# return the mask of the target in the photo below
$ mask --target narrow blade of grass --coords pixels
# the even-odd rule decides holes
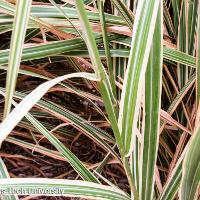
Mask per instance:
[[[182,1],[181,4],[181,9],[179,21],[178,37],[177,40],[177,48],[178,50],[183,52],[188,53],[188,42],[187,38],[188,34],[188,27],[189,25],[187,19],[187,3],[186,1]],[[189,76],[189,71],[188,66],[184,65],[178,64],[177,70],[178,80],[179,88],[182,88],[188,80]]]
[[[198,191],[200,182],[200,155],[199,151],[200,137],[200,125],[198,125],[198,126],[194,132],[191,139],[189,144],[187,150],[184,160],[182,170],[182,177],[180,189],[180,196],[181,200],[192,200],[197,199],[198,195],[199,195]]]
[[[198,126],[197,126],[195,131],[192,136],[191,140],[190,140],[186,155],[184,159],[183,166],[183,170],[182,168],[183,174],[181,184],[180,194],[180,198],[184,200],[190,200],[197,199],[199,192],[198,192],[200,180],[200,155],[199,151],[200,135],[200,127],[198,122]],[[198,16],[197,33],[197,60],[196,58],[197,64],[197,105],[199,106],[199,78],[199,74],[200,46],[199,37],[200,39],[200,15]],[[198,7],[198,14],[200,11],[200,4]]]
[[[54,18],[54,20],[61,19],[65,18],[66,17],[55,8],[56,7],[50,6],[45,5],[47,6],[34,5],[31,9],[31,15],[33,20],[39,18],[43,19]],[[120,16],[116,16],[109,14],[106,13],[105,15],[107,23],[115,25],[125,25],[126,23]],[[11,15],[14,15],[15,6],[12,4],[8,2],[4,1],[0,1],[0,8],[5,12]],[[77,11],[75,8],[63,7],[62,8],[62,9],[67,15],[69,19],[78,19]],[[87,11],[88,17],[90,21],[95,22],[99,22],[99,14],[100,13]],[[10,15],[9,17],[9,22],[10,20]]]
[[[131,10],[127,9],[127,7],[125,3],[121,0],[111,0],[112,2],[115,6],[118,11],[122,16],[126,22],[129,28],[132,30],[133,26],[134,16]]]
[[[28,113],[27,112],[26,117],[40,132],[41,133],[53,144],[56,148],[66,159],[75,170],[85,181],[89,181],[98,183],[99,182],[97,178],[89,171],[75,155],[67,148],[52,134],[37,120],[30,114]]]
[[[166,2],[167,1],[163,0],[163,8],[164,20],[169,31],[170,36],[174,38],[176,37],[176,33],[171,17],[169,11],[167,7]]]
[[[22,57],[22,61],[32,60],[46,57],[50,56],[57,55],[74,50],[85,47],[85,45],[84,41],[80,38],[75,38],[77,39],[73,39],[62,41],[49,42],[48,44],[42,44],[31,47],[24,48],[23,51]],[[8,57],[10,50],[9,48],[8,50],[4,50],[0,51],[0,64],[7,64],[8,62]],[[97,44],[101,43],[103,40],[102,36],[99,35],[95,37],[95,39]],[[113,40],[118,38],[120,36],[114,35],[110,35],[108,36],[109,40]]]
[[[11,41],[11,49],[9,57],[8,69],[6,81],[6,94],[4,110],[4,117],[6,117],[9,113],[11,108],[12,102],[12,97],[15,89],[18,72],[20,64],[23,46],[24,41],[25,37],[26,29],[28,23],[30,10],[31,6],[32,0],[18,0],[17,3],[15,14],[12,36]]]
[[[153,199],[154,187],[155,175],[154,177],[157,156],[157,152],[159,143],[159,136],[160,118],[161,96],[161,91],[162,83],[161,85],[162,73],[162,57],[163,53],[162,42],[162,32],[163,21],[162,23],[163,18],[162,14],[163,10],[162,7],[162,3],[160,3],[154,34],[152,47],[151,50],[145,78],[145,104],[144,108],[145,118],[144,116],[145,124],[143,138],[143,143],[142,148],[143,146],[142,161],[142,170],[141,168],[142,179],[140,191],[140,199],[149,200]]]
[[[22,57],[22,61],[25,61],[38,59],[50,56],[53,56],[61,54],[73,57],[73,56],[88,57],[89,55],[88,51],[86,50],[80,49],[85,47],[85,45],[83,41],[79,38],[75,39],[73,39],[64,41],[60,41],[50,42],[47,44],[42,44],[32,47],[27,47],[23,49]],[[182,52],[170,48],[164,47],[163,52],[163,56],[165,60],[173,61],[182,64],[195,68],[195,57],[192,56]],[[130,51],[127,47],[127,49],[122,48],[124,49],[110,49],[111,55],[113,57],[121,57],[128,58],[130,53]],[[9,57],[8,59],[10,49],[6,50],[4,50],[0,51],[0,63],[1,65],[6,64],[8,63]],[[108,37],[109,41],[114,41],[121,42],[122,38],[121,36],[113,35],[109,35]],[[102,36],[97,36],[95,39],[98,44],[102,42],[103,40]],[[105,57],[106,55],[104,50],[100,49],[98,50],[100,55],[100,56]],[[131,46],[130,42],[130,38],[129,38],[128,42],[124,41],[124,45]],[[123,37],[123,41],[125,39],[124,35]]]
[[[183,155],[182,155],[178,162],[177,162],[175,167],[172,172],[170,177],[167,181],[167,183],[166,183],[162,192],[159,198],[159,200],[173,200],[178,191],[180,185],[182,174],[182,165]]]
[[[115,78],[114,74],[113,65],[111,57],[109,45],[109,41],[107,35],[106,25],[104,9],[104,0],[99,0],[98,3],[99,11],[100,15],[100,19],[102,32],[104,44],[105,51],[107,62],[107,64],[109,72],[110,82],[112,87],[112,91],[116,99],[116,91]]]
[[[194,52],[195,41],[196,33],[198,34],[198,31],[196,32],[197,29],[196,28],[198,17],[198,7],[199,1],[197,0],[193,0],[195,1],[189,2],[188,9],[188,17],[187,15],[188,22],[187,20],[188,28],[188,51],[190,55],[194,55],[195,50]]]
[[[116,101],[113,95],[111,86],[110,82],[103,65],[102,65],[98,51],[94,38],[86,13],[83,2],[78,0],[76,0],[76,5],[83,31],[83,36],[85,40],[91,60],[98,78],[100,78],[100,81],[98,85],[99,85],[101,94],[103,99],[106,110],[108,114],[108,117],[112,126],[119,149],[122,151],[121,147],[122,148],[120,135],[119,130],[117,125],[116,106]]]
[[[172,1],[172,5],[174,20],[174,26],[177,33],[178,31],[179,23],[180,9],[180,1],[178,0],[174,0]]]
[[[133,30],[133,37],[132,41],[130,54],[122,92],[122,96],[120,105],[119,122],[118,122],[125,150],[125,154],[130,154],[133,148],[133,140],[135,136],[139,107],[139,102],[141,91],[142,80],[144,79],[144,74],[146,70],[147,63],[153,37],[153,35],[159,4],[159,0],[142,1],[139,1],[137,12]]]

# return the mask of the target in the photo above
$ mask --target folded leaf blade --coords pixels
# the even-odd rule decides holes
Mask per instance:
[[[142,164],[141,171],[142,179],[140,191],[140,199],[149,200],[153,199],[154,188],[155,176],[154,177],[156,164],[158,147],[159,145],[159,138],[160,118],[161,96],[161,91],[162,83],[161,85],[162,75],[162,57],[163,53],[162,42],[162,28],[163,24],[162,19],[163,19],[162,12],[162,5],[160,4],[157,18],[153,40],[146,73],[145,80],[145,99],[144,114],[145,112],[144,121],[144,128],[142,149],[143,153],[142,154]]]
[[[133,148],[133,141],[136,130],[138,113],[139,109],[139,100],[141,92],[141,88],[144,78],[144,74],[146,70],[148,59],[149,54],[153,37],[153,34],[160,0],[151,0],[149,1],[139,1],[138,8],[136,14],[136,18],[134,23],[133,32],[133,37],[132,41],[130,54],[127,68],[124,82],[123,86],[122,95],[120,106],[119,120],[118,122],[125,149],[125,154],[130,154]]]

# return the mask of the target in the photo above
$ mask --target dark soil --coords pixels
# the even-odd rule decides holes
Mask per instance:
[[[11,177],[16,178],[16,177],[21,178],[28,178],[32,177],[37,178],[39,177],[44,178],[58,178],[74,180],[80,178],[70,165],[66,162],[48,157],[38,153],[18,146],[4,141],[1,152],[5,154],[3,159],[6,165],[8,170]],[[74,153],[83,161],[89,161],[89,163],[97,163],[101,161],[105,155],[102,150],[97,147],[95,151],[92,147],[91,149],[91,145],[85,137],[85,140],[80,142],[79,141],[75,142],[72,148],[73,153]],[[111,165],[106,165],[103,170],[102,175],[122,189],[128,193],[128,183],[122,168],[117,164],[113,164]],[[65,200],[72,199],[74,198],[60,197],[47,197],[41,196],[43,197],[33,197],[30,199],[37,200]],[[28,198],[20,195],[20,199]],[[49,148],[52,145],[45,145]],[[17,156],[25,156],[22,158]]]

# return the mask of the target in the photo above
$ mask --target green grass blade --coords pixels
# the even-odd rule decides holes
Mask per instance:
[[[23,195],[29,195],[30,190],[31,191],[35,191],[35,194],[41,195],[45,195],[44,193],[42,194],[38,192],[36,192],[39,188],[43,191],[55,191],[55,196],[61,196],[61,195],[69,197],[81,197],[87,199],[109,200],[130,200],[130,198],[127,194],[120,190],[114,187],[107,186],[93,183],[76,180],[71,181],[71,180],[52,179],[38,178],[14,178],[12,179],[1,179],[0,181],[1,189],[7,190],[11,188],[21,189]],[[52,196],[52,194],[46,194],[46,196]],[[57,189],[56,191],[54,190]]]
[[[163,10],[162,7],[162,3],[160,3],[154,34],[152,47],[151,50],[145,78],[145,104],[144,108],[145,118],[144,134],[143,139],[144,143],[142,145],[143,149],[142,158],[141,177],[140,194],[140,199],[149,200],[153,199],[154,189],[155,175],[154,177],[159,141],[160,115],[161,102],[162,74],[162,58],[163,52],[162,37],[163,29],[162,31],[163,21],[162,23],[163,18],[162,14]]]
[[[167,1],[163,0],[163,8],[164,20],[169,31],[169,35],[174,38],[176,38],[176,33],[171,17],[169,11],[167,7],[166,2]]]
[[[173,49],[168,48],[164,48],[164,52],[162,53],[164,53],[163,57],[167,60],[173,61],[178,63],[193,67],[194,69],[195,65],[195,57],[189,55],[183,52]]]
[[[192,56],[186,53],[179,51],[173,48],[164,47],[164,49],[163,49],[163,56],[164,58],[167,61],[167,60],[173,61],[181,64],[188,65],[188,66],[195,67],[195,57]],[[115,40],[117,42],[121,44],[124,44],[128,46],[131,46],[131,38],[127,37],[127,38],[122,38],[122,39],[119,38]],[[125,54],[125,52],[127,53],[124,49],[125,52],[122,53],[122,54],[124,53]],[[112,52],[112,51],[111,51]],[[125,55],[124,56],[125,56]],[[127,56],[127,55],[126,56]]]
[[[39,145],[37,145],[37,148],[35,144],[31,143],[18,139],[8,136],[10,137],[7,137],[5,141],[10,143],[13,144],[26,148],[38,153],[42,154],[46,156],[51,157],[58,160],[66,161],[66,158],[63,157],[63,155],[56,151],[52,151],[52,149],[49,149]]]
[[[9,178],[9,175],[6,167],[2,159],[0,157],[0,176],[1,180],[3,178]]]
[[[180,187],[182,175],[182,170],[183,160],[185,156],[185,154],[188,148],[188,144],[187,144],[180,156],[180,157],[176,163],[175,167],[174,168],[168,177],[167,182],[166,182],[162,192],[159,198],[159,200],[174,200],[175,196],[178,192]]]
[[[53,103],[40,100],[37,104],[41,107],[45,109],[50,111],[50,113],[54,114],[57,116],[61,116],[62,119],[70,122],[74,124],[75,128],[76,126],[78,130],[82,130],[86,135],[103,148],[108,151],[116,158],[120,161],[120,157],[118,155],[111,147],[108,143],[109,142],[114,142],[114,139],[108,134],[92,124],[88,123],[87,121],[75,114],[66,109],[64,109]],[[108,142],[107,142],[103,140],[107,140]]]
[[[81,33],[79,31],[74,25],[71,21],[66,14],[62,9],[62,8],[58,6],[54,0],[49,0],[52,4],[53,5],[57,8],[58,11],[64,15],[67,20],[68,22],[69,20],[69,22],[76,31],[80,37],[81,35]]]
[[[182,87],[180,91],[177,95],[173,100],[167,110],[167,113],[173,114],[173,113],[176,109],[175,105],[176,107],[182,100],[187,92],[190,90],[193,85],[195,81],[196,76],[194,75],[192,75],[186,84]],[[179,103],[177,103],[178,101]]]
[[[178,0],[172,0],[171,3],[172,1],[172,5],[174,20],[174,26],[177,34],[179,25],[180,7],[180,1]]]
[[[187,38],[188,34],[187,9],[187,3],[184,1],[182,1],[181,4],[181,10],[179,22],[179,26],[177,42],[177,48],[178,50],[183,52],[188,53],[188,42]],[[178,64],[177,72],[178,76],[178,80],[179,88],[181,88],[184,86],[188,79],[188,67],[184,65],[180,65]]]
[[[129,28],[132,30],[133,26],[134,16],[131,10],[127,9],[127,7],[125,3],[121,0],[111,0],[112,2],[115,6],[118,11],[119,12],[126,22]]]
[[[0,160],[0,179],[3,179],[10,178],[9,175],[9,174],[5,165],[1,157]],[[4,194],[0,195],[1,199],[2,200],[18,200],[18,197],[15,195],[2,195]]]
[[[50,56],[57,55],[77,49],[85,47],[85,45],[84,41],[80,38],[75,38],[77,39],[72,39],[64,41],[59,41],[51,42],[47,44],[43,44],[37,45],[33,47],[29,47],[24,49],[22,55],[22,61],[32,60],[46,57]],[[0,52],[0,64],[7,64],[9,59],[8,57],[10,50],[3,50],[1,51]],[[97,43],[101,43],[103,40],[103,38],[99,35],[95,38]],[[110,35],[109,38],[109,40],[116,39],[114,38],[120,37],[115,35]]]
[[[140,148],[140,143],[137,137],[136,136],[134,143],[134,148],[131,156],[130,157],[130,166],[133,178],[135,183],[136,189],[138,192],[139,190],[139,185],[140,187],[139,178],[140,178],[139,175],[140,159],[141,155],[139,154]]]
[[[198,195],[198,191],[200,182],[200,155],[199,151],[200,135],[200,127],[198,124],[198,126],[194,132],[191,139],[183,162],[182,173],[183,174],[182,177],[180,189],[180,196],[181,200],[192,200],[197,199]]]
[[[100,173],[100,175],[102,171],[104,166],[105,166],[110,159],[111,158],[111,154],[109,153],[108,153],[101,162],[95,170],[95,172]],[[113,151],[115,149],[117,145],[115,144],[113,147]]]
[[[30,114],[28,112],[25,117],[42,133],[56,148],[66,159],[75,170],[85,181],[89,181],[98,183],[99,182],[97,178],[89,171],[75,155],[67,148],[52,134],[37,120]]]
[[[22,61],[24,61],[33,60],[56,55],[63,54],[67,56],[75,57],[78,56],[85,57],[89,57],[88,51],[86,50],[81,49],[85,47],[85,45],[83,41],[79,38],[75,39],[74,39],[63,41],[50,42],[47,44],[43,44],[32,47],[28,47],[23,49],[22,57]],[[196,60],[195,62],[195,57],[192,56],[182,52],[170,48],[164,47],[163,52],[163,56],[165,60],[173,61],[182,64],[195,68]],[[110,49],[111,55],[113,57],[121,57],[128,58],[130,53],[130,51],[127,47],[127,49],[121,48],[123,49]],[[9,50],[4,50],[0,51],[0,65],[7,64],[9,59],[8,60],[10,50],[8,49]],[[109,41],[115,40],[119,41],[122,40],[122,36],[110,35],[108,37]],[[103,40],[102,36],[97,36],[95,39],[98,44],[102,42]],[[97,50],[99,51],[100,56],[105,57],[105,51],[101,49]],[[131,45],[129,41],[124,43],[129,46]],[[124,41],[125,37],[123,37]],[[119,38],[121,39],[116,39]]]
[[[120,135],[119,130],[117,125],[116,108],[116,102],[114,97],[112,91],[111,85],[107,74],[101,62],[101,61],[93,34],[87,16],[82,0],[76,0],[76,5],[83,31],[83,36],[87,45],[88,51],[95,71],[97,75],[100,79],[99,85],[101,93],[104,103],[108,116],[109,119],[112,126],[113,131],[120,151],[122,151],[121,147],[122,148]]]
[[[171,176],[170,177],[165,185],[163,190],[159,198],[159,200],[173,200],[178,191],[181,181],[182,173],[182,164],[183,156],[182,154],[181,158],[180,158],[172,172]]]
[[[94,68],[94,70],[97,76],[98,77],[102,79],[103,76],[105,76],[104,70],[99,56],[98,51],[91,27],[88,19],[87,14],[85,10],[84,5],[82,1],[76,1],[76,4],[77,10],[82,28],[83,36],[84,39],[87,46],[90,57]]]
[[[173,100],[167,110],[167,114],[168,113],[171,115],[175,112],[178,106],[182,101],[185,96],[186,93],[187,95],[187,92],[191,89],[195,82],[196,76],[194,75],[196,74],[192,75],[188,81],[184,86]],[[162,121],[161,124],[160,132],[162,132],[166,124],[166,122],[164,121]]]
[[[125,150],[125,154],[130,154],[133,148],[133,142],[134,134],[136,130],[137,122],[139,107],[139,101],[142,81],[145,73],[152,41],[156,18],[159,5],[159,0],[150,0],[148,1],[139,1],[136,17],[133,30],[133,36],[130,54],[127,69],[123,86],[122,95],[120,106],[119,122],[119,126]]]
[[[195,57],[192,56],[177,50],[165,47],[163,49],[163,57],[165,62],[169,61],[178,62],[176,63],[184,64],[193,68],[195,68]],[[127,48],[121,48],[117,49],[110,49],[111,57],[129,58],[130,50]],[[66,52],[65,55],[74,57],[72,56],[88,57],[89,55],[87,50],[83,50],[81,49],[79,50],[73,50],[69,52]],[[98,50],[101,57],[106,57],[106,55],[105,50],[101,49]],[[129,43],[124,43],[127,45],[129,45]],[[1,51],[0,54],[1,56]]]
[[[47,20],[52,18],[55,20],[54,21],[58,19],[65,19],[65,17],[62,12],[61,14],[54,6],[47,6],[34,5],[31,9],[31,19],[33,20],[37,18],[43,19]],[[116,16],[109,14],[105,13],[106,23],[108,23],[114,25],[126,25],[126,22],[120,16]],[[5,12],[11,15],[14,15],[15,6],[12,4],[5,1],[0,1],[0,8]],[[75,8],[63,7],[62,8],[63,12],[67,13],[68,18],[72,20],[74,19],[78,19],[77,11]],[[91,22],[98,22],[100,21],[98,12],[93,12],[87,11],[87,13],[88,17]],[[12,21],[10,16],[8,16],[9,22]]]
[[[11,108],[12,102],[12,97],[15,89],[18,72],[20,64],[23,46],[24,41],[25,37],[26,29],[28,23],[30,10],[32,1],[30,0],[19,0],[21,1],[17,1],[16,11],[15,12],[15,16],[11,41],[11,49],[9,57],[8,69],[6,81],[6,93],[4,111],[4,117],[6,117],[9,113]]]
[[[107,35],[106,25],[104,9],[104,0],[99,0],[98,2],[98,6],[100,15],[100,19],[102,31],[103,38],[105,51],[107,62],[108,69],[109,73],[110,81],[112,87],[112,91],[116,99],[116,91],[115,78],[114,74],[113,65],[111,57],[109,45],[109,41]]]
[[[194,1],[189,2],[188,9],[187,24],[188,22],[188,51],[190,55],[194,55],[195,41],[196,33],[199,33],[195,31],[198,29],[196,29],[198,17],[198,6],[199,2],[198,0],[194,0]]]

